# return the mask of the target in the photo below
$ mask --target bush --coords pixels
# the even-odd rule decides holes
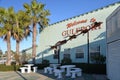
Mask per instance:
[[[49,66],[49,60],[45,59],[41,62],[43,63],[37,64],[34,65],[38,67],[38,69],[45,69],[43,68]]]
[[[42,64],[45,66],[49,66],[49,60],[46,60],[46,59],[42,61]]]
[[[11,65],[16,65],[16,62],[11,62]]]
[[[63,58],[61,62],[62,62],[62,65],[68,65],[72,63],[72,60],[69,58]]]
[[[34,65],[38,67],[38,69],[44,69],[44,67],[48,67],[46,65],[42,64],[36,64]]]
[[[0,71],[15,71],[19,70],[20,66],[16,65],[7,66],[3,64],[1,64],[0,67]]]
[[[102,55],[98,55],[100,56],[95,56],[91,57],[92,62],[98,64],[104,64],[106,59],[106,57]]]

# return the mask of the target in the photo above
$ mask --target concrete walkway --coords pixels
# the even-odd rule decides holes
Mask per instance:
[[[53,74],[49,75],[51,74],[45,74],[44,75],[43,70],[38,70],[38,72],[36,73],[25,73],[23,74],[18,71],[16,72],[12,71],[6,72],[0,72],[0,80],[107,80],[106,76],[104,75],[99,75],[91,74],[93,75],[88,74],[84,74],[80,77],[74,78],[76,79],[72,79],[69,77],[65,77],[64,75],[62,79],[57,79]]]

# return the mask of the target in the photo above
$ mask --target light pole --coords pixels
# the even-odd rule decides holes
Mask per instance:
[[[56,47],[58,48],[55,50],[57,50],[58,58],[58,64],[60,64],[60,45]]]
[[[42,53],[42,65],[43,63],[43,54],[45,53]]]
[[[87,51],[88,49],[87,54],[87,61],[89,65],[89,30],[87,33]]]

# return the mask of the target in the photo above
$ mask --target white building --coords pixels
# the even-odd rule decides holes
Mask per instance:
[[[41,63],[42,60],[45,59],[49,60],[51,64],[52,63],[58,63],[57,53],[56,55],[54,49],[50,50],[50,46],[56,45],[55,44],[59,41],[61,41],[67,39],[66,36],[75,34],[76,32],[76,30],[80,29],[84,27],[84,28],[91,24],[91,20],[94,20],[98,22],[103,22],[101,26],[95,29],[90,31],[89,34],[89,56],[92,56],[101,54],[105,56],[106,56],[106,20],[109,15],[119,6],[120,6],[120,2],[118,2],[96,10],[83,14],[67,19],[56,23],[52,24],[45,28],[43,32],[41,32],[38,46],[37,51],[37,55],[38,55],[36,59],[37,61],[37,63]],[[87,34],[83,35],[79,35],[77,38],[67,42],[67,43],[61,46],[60,51],[60,62],[64,57],[68,57],[72,59],[72,62],[77,63],[87,63],[88,59],[88,53],[87,38]]]
[[[107,74],[109,79],[112,80],[120,80],[120,7],[116,8],[118,9],[115,9],[114,13],[113,11],[112,13],[107,19]]]

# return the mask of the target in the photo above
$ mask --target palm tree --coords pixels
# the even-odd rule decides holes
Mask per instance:
[[[19,48],[20,46],[19,45],[21,41],[25,38],[30,35],[30,28],[29,30],[30,21],[28,20],[30,20],[28,15],[23,11],[20,10],[19,12],[14,14],[14,21],[13,19],[14,22],[12,34],[14,40],[15,38],[16,42],[16,55],[18,59],[17,59],[16,63],[18,66],[20,61],[19,58]]]
[[[39,3],[35,0],[32,0],[31,4],[30,5],[26,3],[25,2],[24,7],[27,14],[28,12],[29,17],[30,15],[33,30],[32,41],[32,53],[33,63],[35,64],[36,50],[36,43],[37,29],[37,23],[39,23],[41,31],[42,29],[43,31],[43,26],[47,26],[48,24],[49,19],[46,17],[50,15],[49,11],[44,9],[44,7],[45,5],[41,3]]]
[[[11,40],[11,34],[13,27],[12,28],[13,22],[12,21],[14,13],[14,11],[12,7],[11,7],[7,9],[1,8],[0,9],[0,27],[1,25],[0,30],[0,37],[2,37],[7,43],[7,60],[6,65],[11,65],[11,43],[10,38]]]

